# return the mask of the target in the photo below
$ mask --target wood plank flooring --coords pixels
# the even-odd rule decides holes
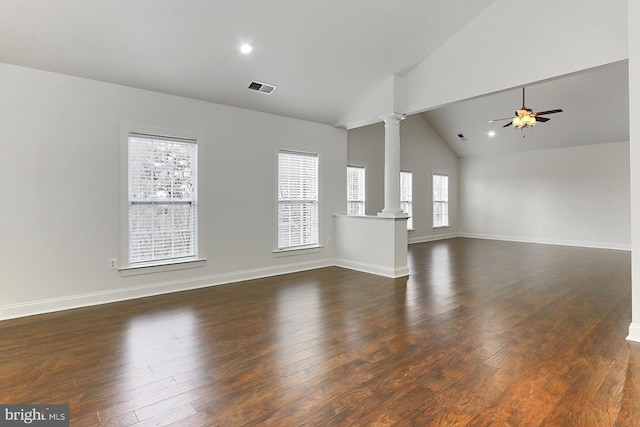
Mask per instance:
[[[0,322],[0,403],[69,403],[72,426],[255,426],[640,426],[640,344],[625,342],[630,322],[630,252],[478,240],[461,238],[409,246],[410,277],[394,280],[339,268],[329,268],[204,289]]]

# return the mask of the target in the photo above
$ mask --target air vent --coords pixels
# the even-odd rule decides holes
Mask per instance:
[[[276,86],[274,85],[269,84],[255,81],[252,81],[248,87],[248,89],[256,91],[265,94],[270,94],[275,90]]]
[[[466,139],[464,135],[462,133],[458,133],[457,135],[460,140],[462,141],[466,141]]]

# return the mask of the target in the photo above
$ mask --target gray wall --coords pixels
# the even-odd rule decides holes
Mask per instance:
[[[458,159],[448,146],[433,130],[421,115],[413,115],[402,121],[400,126],[401,154],[401,169],[413,172],[413,214],[414,230],[408,233],[409,243],[432,240],[440,238],[456,236],[458,231]],[[366,167],[366,214],[375,215],[384,208],[384,123],[378,123],[348,131],[348,146],[347,151],[348,163]],[[450,228],[432,230],[432,173],[441,173],[449,175],[450,207],[449,206]]]
[[[594,247],[630,249],[630,203],[629,142],[619,142],[567,148],[516,153],[485,157],[460,159],[460,233],[465,236]]]
[[[104,302],[288,272],[333,264],[333,248],[328,245],[310,253],[297,252],[296,256],[277,256],[272,252],[276,245],[276,156],[279,147],[318,152],[320,157],[320,186],[321,242],[326,243],[332,237],[333,213],[345,213],[346,185],[346,131],[323,125],[120,86],[14,66],[0,64],[0,141],[0,178],[4,203],[0,215],[0,319],[33,313]],[[199,219],[202,255],[208,259],[203,267],[183,270],[123,277],[117,270],[109,270],[107,259],[122,256],[121,190],[121,128],[123,124],[200,133],[203,137],[198,166],[203,175],[199,185],[199,198],[203,211]]]

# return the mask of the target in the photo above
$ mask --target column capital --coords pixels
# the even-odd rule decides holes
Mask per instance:
[[[398,124],[407,117],[406,116],[405,114],[396,113],[394,112],[395,113],[386,114],[379,117],[379,118],[383,120],[385,124]]]

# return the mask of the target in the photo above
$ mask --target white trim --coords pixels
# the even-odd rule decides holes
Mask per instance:
[[[413,212],[413,170],[406,170],[400,169],[400,206],[402,207],[403,202],[408,204],[410,208],[407,213],[408,217],[407,226],[407,231],[414,231],[413,222],[414,217]],[[403,172],[405,174],[409,174],[411,182],[411,201],[403,201],[402,196],[402,176]],[[409,227],[409,223],[411,223],[412,227]]]
[[[449,197],[450,193],[449,188],[449,173],[443,173],[437,172],[432,170],[431,179],[431,210],[432,216],[431,221],[432,229],[436,230],[438,229],[450,227],[450,219],[449,210],[450,204]],[[442,177],[447,177],[447,201],[434,200],[434,179],[436,175]],[[443,225],[435,225],[435,213],[434,206],[436,202],[439,203],[446,203],[447,210],[447,214],[446,218],[447,224]]]
[[[121,276],[125,277],[129,276],[154,273],[178,270],[202,267],[205,265],[207,259],[197,258],[181,260],[173,260],[163,263],[159,263],[131,265],[127,267],[123,267],[119,269]]]
[[[273,173],[274,182],[273,192],[274,198],[274,216],[273,231],[274,253],[298,248],[300,247],[279,247],[279,225],[278,221],[279,215],[279,167],[280,153],[283,152],[295,154],[313,156],[317,158],[317,184],[318,196],[316,201],[316,205],[318,210],[318,233],[317,237],[318,241],[314,244],[304,247],[313,247],[320,246],[323,241],[323,230],[321,216],[322,194],[323,188],[322,181],[323,179],[322,166],[323,168],[321,151],[311,149],[306,147],[298,148],[292,148],[287,145],[279,145],[275,147],[274,160],[274,175]]]
[[[409,267],[405,266],[393,269],[371,264],[339,259],[326,258],[309,262],[291,263],[277,266],[251,269],[181,280],[161,282],[149,285],[61,297],[0,306],[0,321],[40,314],[134,299],[245,281],[273,276],[334,266],[392,278],[409,276]],[[544,241],[504,236],[497,236],[468,233],[449,233],[412,239],[409,244],[441,240],[458,237],[509,241],[527,243],[536,243],[595,248],[601,249],[630,250],[630,245],[596,243],[592,242],[564,241]],[[640,342],[640,324],[631,323],[627,340]],[[196,261],[196,264],[205,261]]]
[[[405,266],[397,268],[387,268],[372,264],[353,261],[351,261],[344,259],[336,259],[334,265],[340,267],[358,271],[373,274],[390,278],[395,278],[404,277],[409,275],[409,270],[408,266]]]
[[[629,341],[638,342],[640,342],[640,324],[635,323],[631,323],[629,327],[629,334],[626,339]]]
[[[147,285],[61,297],[0,306],[0,320],[5,320],[22,317],[77,308],[104,304],[189,290],[256,279],[314,269],[334,266],[333,259],[323,259],[310,262],[293,263],[272,267],[259,268],[188,279],[162,282]]]
[[[274,249],[272,252],[275,258],[309,254],[318,253],[323,250],[324,246],[320,245],[315,245],[311,246],[307,246],[293,247],[281,249]]]
[[[355,216],[361,216],[366,215],[366,192],[367,188],[366,183],[366,167],[361,165],[351,164],[348,163],[346,168],[347,178],[347,215],[349,215],[349,203],[361,203],[362,209],[362,214],[352,214]],[[362,190],[361,199],[353,200],[348,199],[350,183],[349,180],[349,168],[362,170]]]
[[[441,240],[449,239],[459,237],[458,233],[442,233],[438,234],[430,235],[428,236],[412,237],[408,239],[408,244],[422,243],[427,242]]]
[[[190,130],[167,128],[142,124],[126,123],[120,123],[120,129],[120,256],[121,272],[136,267],[129,265],[129,233],[128,223],[129,219],[128,180],[128,159],[129,136],[131,134],[156,136],[162,138],[168,138],[192,141],[196,146],[196,170],[197,176],[195,201],[196,205],[196,253],[195,258],[199,260],[207,257],[203,252],[205,231],[202,219],[206,214],[203,199],[200,195],[201,184],[204,180],[204,168],[200,168],[200,160],[203,156],[204,144],[204,133]],[[172,261],[165,264],[169,266],[168,270],[181,268],[172,266]],[[156,265],[162,265],[159,261]],[[123,272],[123,276],[128,274]]]
[[[581,241],[554,239],[543,239],[532,237],[506,236],[502,235],[494,235],[474,233],[466,233],[462,232],[458,233],[458,237],[506,241],[517,242],[554,245],[576,247],[580,247],[600,249],[605,249],[629,251],[631,250],[631,245],[611,242],[597,242]]]

